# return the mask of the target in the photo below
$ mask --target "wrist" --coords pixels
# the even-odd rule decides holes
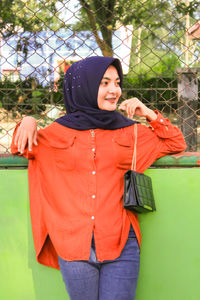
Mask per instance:
[[[32,128],[37,129],[37,122],[35,118],[30,116],[27,116],[23,118],[21,122],[20,127],[21,127],[26,130],[28,130]]]
[[[37,122],[35,118],[31,116],[24,116],[26,117],[22,117],[24,118],[21,120],[27,122],[25,121],[29,122],[32,122],[36,124]]]
[[[149,109],[148,113],[147,111],[146,119],[151,122],[152,121],[153,121],[157,119],[157,115],[153,110]]]
[[[34,117],[30,116],[27,116],[23,117],[23,120],[28,119],[36,121],[36,119]]]

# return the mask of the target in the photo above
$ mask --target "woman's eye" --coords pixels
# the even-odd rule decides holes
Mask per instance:
[[[101,84],[103,86],[107,86],[109,83],[109,81],[102,81]],[[114,82],[115,86],[120,86],[120,82],[115,82],[115,84]]]

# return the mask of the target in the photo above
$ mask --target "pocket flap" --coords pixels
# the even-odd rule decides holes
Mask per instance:
[[[54,148],[63,149],[69,148],[69,147],[73,145],[75,140],[76,136],[73,136],[69,138],[64,140],[54,140],[50,142],[50,146]]]
[[[118,145],[126,147],[131,147],[132,145],[132,141],[130,139],[129,140],[127,136],[122,136],[120,137],[114,138],[114,140]]]

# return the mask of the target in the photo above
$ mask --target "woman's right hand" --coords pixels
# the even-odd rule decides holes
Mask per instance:
[[[23,118],[20,125],[17,130],[17,132],[14,141],[15,145],[18,147],[18,151],[21,153],[23,153],[26,146],[28,143],[28,148],[30,152],[32,149],[33,144],[37,146],[37,124],[36,119],[30,116],[27,116]]]

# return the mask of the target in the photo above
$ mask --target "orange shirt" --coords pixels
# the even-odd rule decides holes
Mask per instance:
[[[141,243],[141,238],[137,214],[123,209],[123,175],[131,166],[134,141],[134,134],[133,125],[125,128],[114,130],[104,130],[100,129],[80,131],[68,128],[57,123],[53,123],[44,129],[40,129],[38,133],[38,146],[34,146],[32,151],[25,150],[23,155],[29,159],[29,179],[30,205],[33,235],[37,259],[41,263],[48,266],[59,268],[57,254],[65,260],[88,260],[90,255],[91,241],[93,231],[95,240],[97,259],[101,261],[115,259],[119,256],[126,242],[131,223],[135,231],[139,244]],[[185,150],[185,143],[181,132],[159,113],[157,119],[150,123],[151,127],[139,124],[138,129],[137,156],[137,171],[144,172],[156,159],[169,153],[179,152]],[[17,147],[12,143],[12,153],[20,155],[17,151]]]

